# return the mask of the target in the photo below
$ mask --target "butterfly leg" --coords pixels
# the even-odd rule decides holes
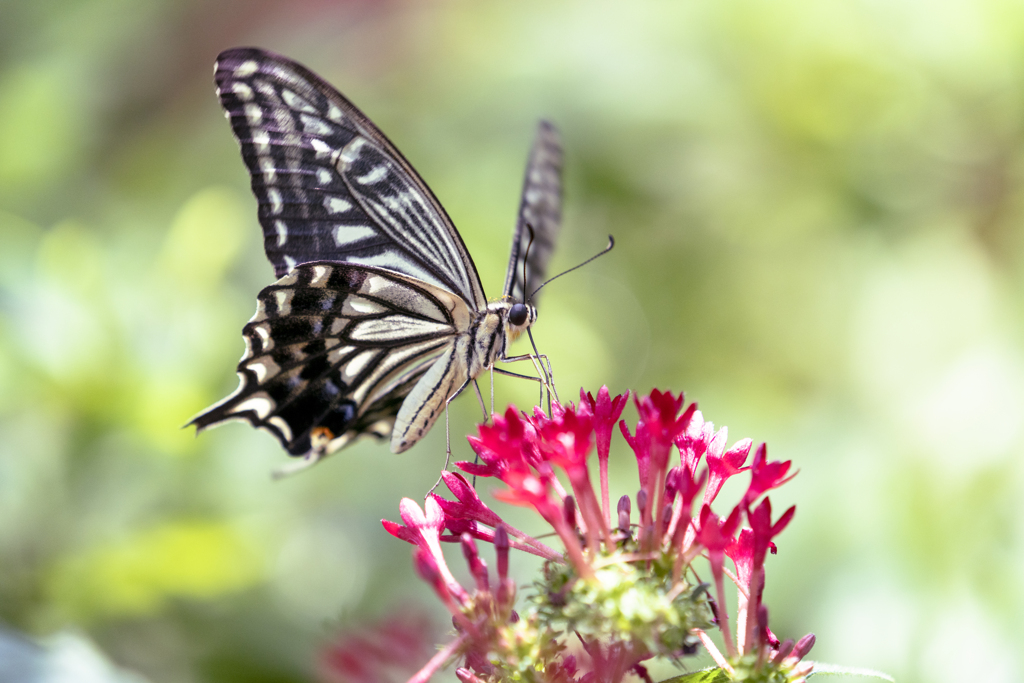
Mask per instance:
[[[449,466],[451,456],[450,437],[450,426],[449,419],[448,404],[454,396],[453,396],[445,402],[445,405],[446,457],[442,472],[447,471]],[[438,487],[443,480],[442,476],[440,474],[439,477],[425,495],[424,500]]]
[[[489,422],[489,415],[480,389],[476,377],[472,380],[483,415],[483,423],[486,424]],[[493,411],[493,378],[492,380],[492,413]]]
[[[493,368],[493,372],[506,376],[538,382],[543,384],[543,378],[521,374],[498,368]],[[524,360],[527,358],[516,359],[519,360]],[[515,358],[510,360],[516,360]]]
[[[446,459],[442,471],[447,471],[449,466],[451,457],[450,432],[449,404],[465,390],[471,382],[475,382],[474,378],[466,380],[460,388],[445,400]],[[440,475],[438,479],[428,491],[425,498],[431,494],[442,482],[442,478]],[[478,386],[477,393],[480,393]]]
[[[550,391],[554,393],[555,401],[560,402],[555,385],[553,375],[553,370],[549,357],[541,355],[540,358],[547,367],[547,375],[550,381]],[[549,414],[551,410],[550,402],[551,393],[549,393]]]
[[[459,389],[446,399],[445,404],[446,434],[446,457],[445,470],[447,470],[451,454],[450,439],[449,416],[449,404],[467,388],[472,381],[475,385],[475,378],[470,378],[465,381]],[[477,385],[477,391],[479,395],[479,388]]]
[[[483,424],[488,424],[489,420],[489,415],[487,412],[483,397],[476,378],[472,380],[475,388],[478,400],[483,413]],[[492,412],[493,410],[493,373],[492,375],[491,389],[492,391]],[[474,464],[479,464],[479,455],[475,455],[474,460]],[[476,487],[476,475],[474,475],[472,485]]]
[[[551,394],[553,391],[556,402],[560,402],[557,392],[554,385],[553,373],[549,359],[545,356],[539,353],[537,346],[533,338],[531,329],[527,327],[526,331],[537,360],[544,359],[547,366],[547,373],[538,367],[538,373],[544,376],[547,381],[549,392],[549,414],[551,410]],[[537,361],[534,361],[536,367]]]
[[[560,402],[557,392],[554,385],[553,372],[549,358],[545,355],[541,354],[536,355],[530,354],[515,356],[498,359],[508,363],[530,360],[533,364],[535,369],[540,377],[530,377],[496,369],[500,374],[512,375],[541,382],[543,388],[547,388],[549,393],[549,414],[550,412],[550,397],[553,394],[555,400]],[[543,393],[541,399],[543,401]]]
[[[541,378],[512,372],[498,368],[492,368],[492,378],[494,371],[502,375],[522,379],[538,382],[540,393],[539,399],[537,405],[541,405],[543,402],[545,384]]]

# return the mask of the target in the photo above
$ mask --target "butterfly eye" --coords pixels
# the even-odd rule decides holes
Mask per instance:
[[[508,315],[508,319],[511,324],[515,326],[521,326],[526,323],[528,316],[528,308],[522,303],[514,303],[511,308]]]

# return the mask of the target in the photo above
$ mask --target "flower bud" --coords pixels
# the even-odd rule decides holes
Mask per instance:
[[[628,533],[630,527],[631,499],[627,494],[620,497],[617,505],[618,517],[618,528],[624,532]]]
[[[570,529],[576,529],[576,506],[574,497],[570,495],[565,498],[563,502],[564,518]]]
[[[816,638],[813,633],[809,633],[799,640],[792,652],[792,656],[801,659],[808,654],[815,644]]]
[[[636,498],[637,499],[638,513],[642,522],[646,516],[648,497],[647,491],[644,488],[638,491]]]
[[[759,605],[757,614],[758,618],[758,629],[762,634],[766,634],[768,626],[768,608],[763,604]]]
[[[509,550],[510,546],[508,534],[504,525],[496,527],[493,544],[495,548],[497,559],[497,567],[499,582],[503,583],[507,580],[508,572]]]
[[[486,563],[479,557],[476,544],[473,538],[468,532],[464,532],[460,538],[463,553],[476,584],[478,590],[486,592],[489,588],[489,581]]]
[[[772,662],[778,663],[787,657],[792,651],[794,647],[794,641],[791,639],[787,639],[781,643],[777,651],[772,658]]]
[[[677,466],[670,469],[666,475],[665,490],[665,500],[673,501],[679,489],[680,478],[682,474],[681,467]]]
[[[673,507],[671,503],[667,503],[663,508],[660,520],[661,524],[661,534],[667,533],[668,526],[671,521],[673,513]]]

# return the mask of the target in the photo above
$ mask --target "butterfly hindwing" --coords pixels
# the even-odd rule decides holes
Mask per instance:
[[[558,130],[548,121],[540,121],[525,172],[516,227],[513,235],[511,255],[502,294],[523,303],[544,280],[549,260],[553,251],[561,223],[563,151]],[[525,280],[523,259],[527,259],[525,269]]]
[[[363,432],[387,436],[394,417],[406,395],[440,355],[450,348],[453,336],[467,327],[470,313],[458,297],[436,288],[384,270],[327,262],[310,262],[299,266],[259,294],[256,314],[242,330],[247,348],[237,368],[241,384],[236,392],[194,420],[199,429],[230,419],[243,419],[274,434],[292,455],[305,455],[314,450],[335,450]]]
[[[339,261],[386,268],[455,292],[476,310],[487,304],[474,264],[456,230],[430,189],[375,125],[330,85],[304,67],[281,56],[254,48],[235,48],[219,55],[215,72],[219,97],[242,151],[259,204],[258,215],[263,228],[265,250],[279,278],[297,264],[317,260]]]

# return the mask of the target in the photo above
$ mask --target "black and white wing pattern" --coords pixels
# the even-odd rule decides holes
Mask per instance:
[[[259,293],[256,313],[243,329],[246,350],[238,366],[240,385],[237,391],[193,420],[199,430],[228,419],[242,419],[275,435],[292,456],[337,450],[362,433],[387,437],[404,398],[437,358],[450,346],[453,335],[468,325],[469,310],[457,295],[409,277],[376,268],[333,262],[314,261],[300,265]]]
[[[526,169],[517,220],[503,294],[515,301],[524,302],[544,280],[549,260],[553,252],[561,223],[563,153],[558,131],[550,122],[540,121]],[[524,281],[523,258],[526,259]]]
[[[223,51],[214,70],[219,98],[240,146],[257,203],[266,253],[279,280],[259,293],[256,313],[243,330],[246,350],[236,369],[241,383],[235,392],[191,420],[199,431],[229,420],[244,420],[273,434],[290,454],[314,461],[367,434],[391,438],[392,452],[409,449],[429,430],[452,397],[497,360],[506,359],[508,344],[536,319],[536,310],[521,300],[543,276],[559,223],[561,150],[554,127],[542,122],[529,162],[512,256],[505,294],[518,293],[518,310],[507,298],[488,304],[473,262],[451,220],[422,179],[373,123],[330,85],[304,67],[281,56],[251,47]],[[536,234],[523,278],[527,221]]]
[[[382,267],[456,292],[476,310],[487,305],[476,269],[458,232],[437,199],[403,156],[364,114],[319,76],[287,58],[252,47],[227,50],[218,57],[215,73],[218,95],[241,149],[258,203],[266,253],[279,278],[297,265],[312,260],[342,261]]]

